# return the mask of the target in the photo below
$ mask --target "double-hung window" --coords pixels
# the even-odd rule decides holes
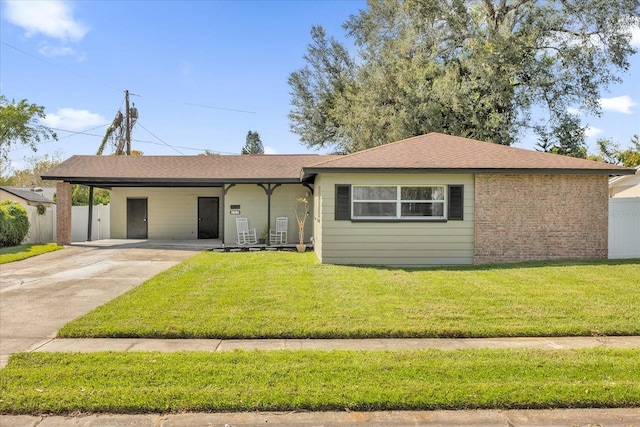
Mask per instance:
[[[445,219],[446,206],[445,193],[445,186],[354,186],[350,187],[352,192],[352,219],[404,219],[408,220],[417,219]]]

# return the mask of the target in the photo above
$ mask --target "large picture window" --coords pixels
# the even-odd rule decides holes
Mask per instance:
[[[445,186],[352,186],[352,219],[445,219]]]
[[[383,186],[336,184],[335,189],[335,220],[342,221],[374,221],[451,220],[464,221],[464,185],[391,185]]]

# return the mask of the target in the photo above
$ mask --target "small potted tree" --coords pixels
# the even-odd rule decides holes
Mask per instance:
[[[304,243],[304,231],[305,223],[306,219],[309,214],[309,204],[307,198],[298,198],[296,201],[295,210],[295,214],[298,225],[299,231],[299,244],[296,245],[297,251],[301,253],[306,251],[306,246]]]
[[[268,225],[266,225],[264,230],[259,239],[259,244],[266,244],[267,238],[269,234],[269,229]]]

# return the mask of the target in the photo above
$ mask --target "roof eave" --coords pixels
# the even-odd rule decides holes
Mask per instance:
[[[118,187],[133,186],[175,187],[190,187],[221,186],[225,184],[249,184],[272,183],[300,183],[299,178],[231,178],[226,179],[222,178],[149,178],[124,177],[122,178],[104,177],[75,177],[63,176],[43,175],[42,178],[48,180],[57,180],[67,182],[71,184]]]
[[[608,168],[589,169],[575,168],[370,168],[316,168],[312,167],[310,168],[303,168],[303,178],[308,178],[321,173],[361,173],[410,174],[441,173],[448,174],[468,173],[479,174],[563,174],[608,175],[631,175],[635,173],[635,169],[619,168],[614,169]]]

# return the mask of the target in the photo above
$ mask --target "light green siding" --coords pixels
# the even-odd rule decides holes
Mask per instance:
[[[220,227],[219,232],[222,232],[222,188],[131,188],[112,188],[110,197],[111,209],[111,238],[118,239],[126,239],[127,225],[127,198],[147,198],[147,210],[148,238],[155,240],[186,240],[198,238],[198,197],[218,197],[220,205],[219,223]]]
[[[315,198],[320,207],[314,214],[315,236],[315,249],[322,263],[409,266],[473,264],[474,232],[474,178],[472,174],[322,174],[316,177],[315,186]],[[464,221],[433,222],[413,221],[391,222],[358,222],[334,220],[335,206],[335,188],[336,184],[364,185],[464,185]]]
[[[248,218],[249,228],[255,228],[259,239],[267,227],[268,207],[268,199],[264,189],[256,184],[239,184],[229,188],[225,198],[225,212],[226,216],[225,227],[225,244],[235,244],[237,240],[236,217]],[[313,203],[310,197],[310,190],[301,184],[283,184],[273,190],[271,198],[271,221],[270,228],[275,228],[275,217],[288,217],[288,243],[296,243],[298,239],[298,228],[295,216],[295,203],[297,198],[306,197],[310,202],[310,211],[313,212]],[[305,241],[309,242],[313,232],[313,222],[310,214],[305,224]],[[231,214],[231,205],[240,205],[239,214]]]

